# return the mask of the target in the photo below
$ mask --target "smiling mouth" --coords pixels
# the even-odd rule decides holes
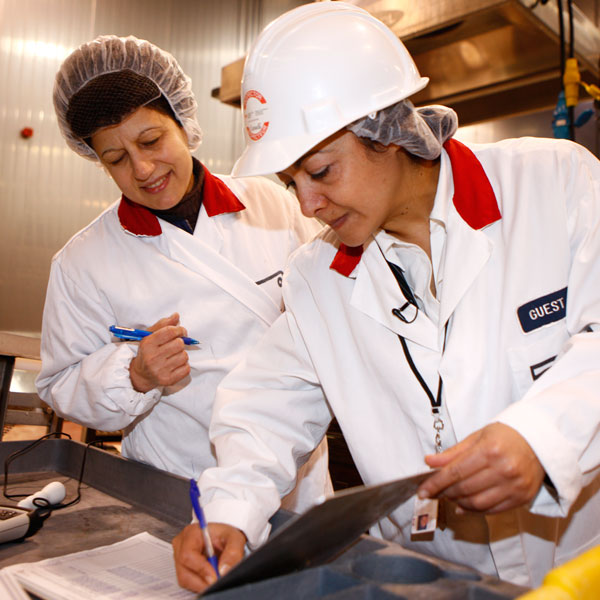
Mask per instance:
[[[145,186],[144,185],[142,189],[147,192],[153,194],[157,193],[163,190],[167,185],[169,180],[170,174],[166,174],[150,185]]]
[[[347,215],[345,214],[330,223],[328,223],[328,224],[331,229],[335,230],[339,228],[345,222]]]

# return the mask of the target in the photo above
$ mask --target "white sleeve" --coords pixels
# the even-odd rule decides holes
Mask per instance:
[[[160,398],[162,390],[157,388],[145,394],[135,391],[129,377],[129,363],[136,354],[135,345],[124,343],[110,343],[111,337],[107,324],[114,324],[114,319],[107,306],[103,306],[99,300],[86,295],[81,285],[71,280],[56,259],[52,263],[43,318],[41,351],[42,367],[36,383],[40,397],[61,416],[86,426],[107,431],[116,431],[124,428],[140,415],[148,411]]]
[[[210,429],[210,437],[215,447],[219,466],[204,471],[199,481],[208,520],[230,524],[245,532],[251,549],[264,542],[269,534],[269,519],[280,506],[280,498],[294,488],[298,466],[304,463],[323,438],[331,419],[331,412],[325,399],[292,314],[288,311],[277,320],[254,349],[221,383],[218,389]]]
[[[600,466],[600,236],[600,163],[580,146],[571,153],[570,167],[561,178],[567,206],[569,237],[571,241],[571,265],[568,283],[567,308],[567,328],[572,333],[551,368],[536,380],[521,400],[510,406],[499,415],[497,420],[514,428],[526,439],[540,460],[556,491],[556,497],[543,487],[531,507],[533,511],[552,516],[566,516],[583,489],[598,473]]]

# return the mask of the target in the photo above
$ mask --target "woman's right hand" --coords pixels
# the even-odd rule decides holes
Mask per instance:
[[[192,523],[184,528],[172,541],[177,578],[180,586],[195,592],[202,592],[217,580],[214,569],[208,561],[204,552],[204,542],[201,528],[198,523]],[[240,561],[244,556],[244,547],[246,543],[246,537],[241,531],[234,527],[220,523],[208,523],[208,529],[218,561],[219,572],[222,576]]]
[[[181,336],[188,336],[185,328],[179,325],[179,314],[175,313],[170,316],[162,319],[147,329],[154,333],[144,338],[139,342],[138,353],[132,360],[130,364],[130,378],[133,386],[136,391],[145,393],[157,387],[162,386],[174,385],[190,373],[189,359]]]

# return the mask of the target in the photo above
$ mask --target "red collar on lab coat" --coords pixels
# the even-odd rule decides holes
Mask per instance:
[[[457,140],[451,139],[445,142],[444,147],[450,158],[454,183],[454,193],[453,202],[457,211],[465,222],[474,229],[480,229],[498,220],[501,216],[493,190],[480,162],[469,148]],[[350,247],[342,243],[330,267],[345,276],[349,276],[360,261],[363,251],[363,246]]]
[[[246,209],[244,205],[222,181],[213,175],[203,165],[204,173],[203,196],[202,202],[209,217],[225,213],[236,212]],[[123,195],[118,210],[118,214],[121,225],[125,230],[136,235],[145,236],[156,236],[161,234],[162,230],[159,219],[147,208],[132,201]]]

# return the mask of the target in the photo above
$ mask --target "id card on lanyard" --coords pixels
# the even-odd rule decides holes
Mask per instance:
[[[443,382],[440,374],[439,376],[437,393],[435,397],[415,365],[404,336],[398,335],[401,343],[406,360],[412,371],[428,398],[431,408],[431,413],[433,418],[434,440],[436,454],[443,451],[441,433],[444,428],[444,422],[441,416]],[[421,499],[416,496],[412,519],[411,534],[417,537],[434,532],[438,524],[443,527],[443,523],[439,522],[438,516],[440,508],[440,499],[432,498]],[[394,275],[406,302],[400,309],[395,308],[391,311],[396,317],[406,323],[412,323],[416,318],[419,310],[416,299],[405,278],[402,269],[393,263],[385,260]],[[402,314],[410,306],[414,307],[415,313],[410,320]],[[445,347],[448,325],[447,321],[444,330],[444,338],[442,350],[442,355]]]

